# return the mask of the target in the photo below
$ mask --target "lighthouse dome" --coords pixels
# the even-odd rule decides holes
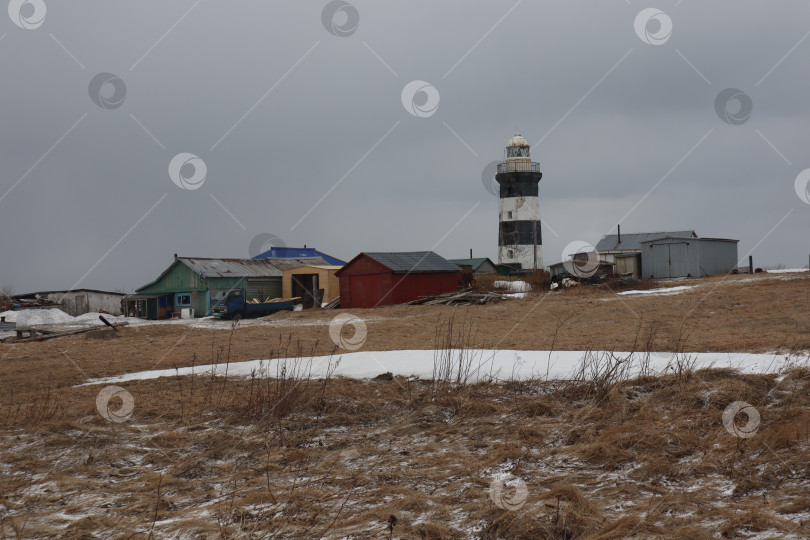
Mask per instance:
[[[519,133],[516,133],[509,141],[505,149],[505,157],[507,161],[530,161],[530,146],[527,140]]]
[[[528,142],[520,133],[516,133],[508,142],[507,147],[529,146]]]

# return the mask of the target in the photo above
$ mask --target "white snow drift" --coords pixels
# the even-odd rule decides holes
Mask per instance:
[[[531,351],[475,349],[455,350],[452,357],[458,361],[459,354],[470,361],[469,380],[554,379],[572,379],[584,361],[605,360],[611,355],[606,352],[564,351]],[[327,377],[330,367],[339,362],[332,376],[366,379],[383,373],[432,379],[436,355],[444,352],[431,350],[400,350],[396,351],[367,351],[303,359],[304,373],[314,378]],[[772,354],[724,353],[687,353],[677,355],[673,353],[611,353],[616,357],[627,357],[628,375],[640,374],[645,364],[651,373],[665,373],[677,366],[678,361],[693,360],[696,368],[735,368],[746,373],[776,373],[787,365],[808,362],[808,356],[794,357]],[[243,377],[247,376],[276,377],[278,366],[286,360],[268,360],[256,360],[224,364],[146,371],[89,381],[84,384],[105,384],[194,374],[210,375]]]

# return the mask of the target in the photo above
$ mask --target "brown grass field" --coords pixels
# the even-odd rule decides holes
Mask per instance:
[[[777,374],[745,375],[729,370],[693,370],[687,365],[671,375],[632,379],[612,375],[574,380],[463,384],[398,377],[391,380],[311,379],[299,376],[306,357],[337,352],[328,335],[328,323],[340,310],[275,314],[262,323],[239,325],[230,331],[161,324],[123,328],[115,339],[88,339],[81,335],[29,344],[0,344],[0,538],[719,538],[810,538],[810,369],[801,365]],[[672,296],[619,296],[604,288],[582,287],[479,307],[396,306],[350,312],[367,319],[368,335],[363,350],[432,349],[440,324],[452,316],[477,328],[463,345],[501,349],[632,350],[640,342],[650,351],[807,352],[810,348],[810,275],[775,274],[694,280],[661,285],[697,285],[694,289]],[[89,379],[145,370],[285,356],[286,371],[275,379],[186,376],[125,383],[135,408],[124,422],[102,417],[95,402],[103,385],[78,386]],[[757,430],[750,438],[734,437],[723,425],[722,412],[735,400],[750,403],[762,417]],[[504,474],[513,475],[505,487],[496,482]],[[122,400],[109,402],[114,413]]]

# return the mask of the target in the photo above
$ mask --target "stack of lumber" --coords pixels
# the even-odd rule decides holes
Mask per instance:
[[[247,301],[247,303],[254,304],[266,303],[289,302],[293,302],[302,298],[298,297],[284,298],[280,297],[272,298],[268,297],[262,301],[262,300],[255,298]]]
[[[340,298],[339,296],[334,299],[325,305],[324,304],[323,309],[335,309],[340,307]]]
[[[502,294],[490,292],[476,292],[469,290],[453,292],[432,296],[421,296],[416,300],[406,303],[409,305],[446,305],[463,306],[475,304],[485,304],[504,300],[508,297]]]

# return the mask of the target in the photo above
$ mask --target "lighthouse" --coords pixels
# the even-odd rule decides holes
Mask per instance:
[[[499,185],[499,247],[498,256],[499,264],[504,264],[525,270],[543,269],[541,226],[539,210],[538,188],[542,175],[539,164],[531,161],[529,143],[520,133],[516,133],[509,141],[505,149],[504,161],[498,164],[496,178]]]

